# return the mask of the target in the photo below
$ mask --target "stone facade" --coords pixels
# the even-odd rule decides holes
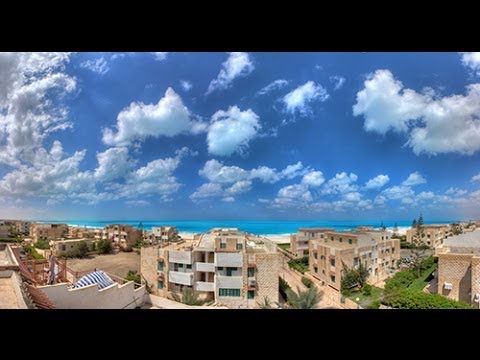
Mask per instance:
[[[38,223],[32,223],[29,230],[30,232],[30,236],[35,243],[39,240],[56,240],[65,237],[68,233],[68,226],[65,224],[60,224]]]
[[[406,234],[406,238],[407,242],[419,242],[429,246],[430,247],[435,248],[439,246],[443,243],[444,239],[452,235],[451,226],[447,224],[445,225],[422,225],[420,229],[414,228],[407,230]]]
[[[400,241],[397,239],[391,239],[391,232],[375,231],[361,232],[357,231],[355,232],[329,232],[325,233],[323,238],[311,240],[309,243],[310,248],[309,255],[309,271],[312,276],[322,281],[322,284],[327,285],[337,290],[341,289],[341,283],[343,264],[350,268],[357,267],[361,261],[368,270],[370,275],[367,281],[372,284],[378,283],[388,277],[397,269],[400,256]]]
[[[309,240],[323,237],[324,232],[333,231],[335,230],[328,228],[299,228],[297,234],[292,234],[290,237],[290,251],[300,257],[307,256],[309,255],[309,243],[308,245]]]

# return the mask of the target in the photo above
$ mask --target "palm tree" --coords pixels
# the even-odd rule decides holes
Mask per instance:
[[[187,305],[196,306],[202,305],[206,303],[208,301],[199,299],[199,294],[191,288],[187,287],[184,287],[182,292],[182,296],[181,297],[177,294],[172,292],[171,296],[174,301],[180,302]]]
[[[297,287],[298,294],[289,289],[287,291],[287,297],[289,306],[293,309],[311,309],[315,308],[322,298],[324,292],[319,292],[315,286],[313,286],[304,291],[302,291]]]

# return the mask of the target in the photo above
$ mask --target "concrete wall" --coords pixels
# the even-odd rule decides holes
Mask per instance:
[[[229,253],[217,252],[219,253],[215,253],[215,264],[218,268],[218,266],[225,267],[241,267],[243,266],[242,253]]]
[[[39,287],[39,289],[45,292],[58,309],[132,309],[143,305],[147,294],[144,286],[134,290],[134,282],[128,282],[122,285],[116,283],[106,288],[99,290],[96,284],[81,288],[75,289],[68,289],[68,285],[64,283],[47,286]]]
[[[173,263],[190,264],[192,264],[192,252],[190,251],[185,251],[169,250],[169,261]]]

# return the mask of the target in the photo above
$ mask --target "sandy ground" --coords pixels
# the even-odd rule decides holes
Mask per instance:
[[[76,271],[87,271],[96,269],[100,269],[123,278],[126,276],[129,270],[133,270],[140,271],[140,255],[135,252],[119,252],[118,254],[100,255],[86,259],[71,259],[67,260],[67,266]]]

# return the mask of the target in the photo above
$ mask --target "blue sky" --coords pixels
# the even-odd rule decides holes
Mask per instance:
[[[480,166],[477,159],[480,146],[480,53],[1,53],[0,58],[0,218],[101,220],[124,219],[164,220],[198,219],[387,220],[410,220],[422,212],[430,220],[480,218]]]

